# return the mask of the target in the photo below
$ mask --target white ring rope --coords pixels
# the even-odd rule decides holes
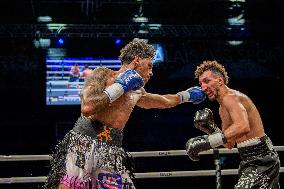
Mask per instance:
[[[134,152],[130,152],[131,155],[136,158],[137,157],[151,157],[170,156],[180,156],[187,155],[185,150],[171,150],[167,151],[152,151]],[[49,155],[0,155],[0,162],[13,161],[37,161],[50,160],[51,156]],[[237,148],[229,149],[223,148],[219,148],[218,150],[220,154],[233,154],[238,153],[238,152]],[[200,155],[208,155],[213,154],[213,150],[212,149],[204,152],[201,152]],[[284,146],[274,146],[274,149],[277,151],[284,151]]]
[[[45,182],[47,177],[45,176],[39,176],[37,177],[18,177],[4,178],[0,178],[0,184],[4,184],[21,183],[40,183]]]
[[[199,170],[195,171],[182,171],[162,172],[151,172],[139,173],[135,173],[135,177],[136,179],[147,178],[160,178],[179,177],[187,177],[206,176],[213,176],[216,174],[216,170]],[[21,183],[40,183],[45,182],[47,177],[45,176],[39,176],[37,177],[18,177],[4,178],[0,178],[0,184],[4,184]],[[223,169],[225,170],[221,170],[222,177],[224,175],[237,175],[239,170],[235,169]],[[284,167],[281,167],[280,170],[281,173],[284,172]]]
[[[216,175],[216,170],[199,170],[195,171],[183,171],[161,172],[155,172],[135,173],[135,179],[146,178],[152,178],[175,177],[184,177],[207,176],[212,176]],[[49,155],[0,155],[0,162],[13,161],[35,161],[50,160],[51,156]],[[177,156],[182,156],[186,154],[185,150],[172,150],[168,151],[154,151],[134,152],[130,152],[133,157],[142,157]],[[47,176],[38,176],[36,177],[18,177],[4,178],[0,178],[0,184],[24,183],[40,183],[45,182]],[[219,148],[218,150],[220,154],[231,154],[238,153],[238,150],[236,148],[230,149],[223,148]],[[238,175],[238,169],[221,169],[221,175]],[[284,151],[284,146],[274,146],[276,151]],[[213,154],[213,150],[209,150],[199,154],[203,155]],[[280,167],[280,173],[284,172],[284,167]]]
[[[205,176],[215,176],[216,174],[216,170],[199,170],[195,171],[181,171],[163,172],[151,172],[139,173],[135,173],[135,177],[136,179],[145,178],[153,178],[172,177],[186,177]],[[221,175],[237,175],[238,173],[238,169],[225,169],[221,170]],[[284,167],[280,167],[280,172],[284,172]]]

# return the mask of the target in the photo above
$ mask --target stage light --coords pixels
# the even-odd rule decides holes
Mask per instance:
[[[230,40],[232,41],[227,41],[228,44],[232,46],[238,46],[244,43],[242,42],[244,41],[236,40]]]
[[[51,42],[50,39],[46,39],[41,38],[37,39],[34,39],[33,42],[35,47],[37,48],[41,48],[45,49],[49,47],[50,47]]]
[[[43,39],[41,33],[38,29],[38,31],[36,31],[35,35],[35,39],[33,41],[35,47],[37,48],[41,48],[45,49],[49,47],[51,43],[50,39],[44,38]]]
[[[58,38],[57,41],[58,45],[62,46],[63,44],[64,46],[64,39],[62,38]]]
[[[141,23],[140,26],[139,31],[138,29],[138,34],[148,34],[149,33],[148,28],[148,27],[145,23]]]
[[[37,19],[38,22],[46,22],[44,23],[48,22],[52,22],[52,18],[49,16],[38,16]]]
[[[119,38],[118,37],[115,41],[115,42],[116,45],[120,45],[121,43],[121,39]]]

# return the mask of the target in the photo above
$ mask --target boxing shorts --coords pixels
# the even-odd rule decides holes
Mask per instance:
[[[266,136],[262,136],[264,137],[250,139],[243,142],[236,144],[241,158],[239,169],[239,177],[238,182],[235,186],[235,189],[245,189],[245,188],[249,189],[253,188],[272,189],[276,189],[280,188],[279,183],[279,179],[280,161],[277,153],[274,149],[271,140]]]
[[[133,189],[135,187],[132,181],[133,175],[133,164],[129,153],[126,152],[122,147],[123,132],[119,129],[114,128],[104,125],[98,121],[91,120],[87,117],[81,116],[77,121],[73,129],[67,133],[62,141],[56,146],[56,151],[53,155],[51,163],[51,171],[45,185],[46,188],[57,188],[59,184],[72,189],[104,189],[108,188],[123,189]]]

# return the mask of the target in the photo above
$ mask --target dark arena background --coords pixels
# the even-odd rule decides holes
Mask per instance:
[[[72,81],[68,77],[69,69],[74,63],[78,63],[81,70],[87,63],[92,69],[99,65],[117,69],[120,65],[118,59],[120,49],[134,38],[142,38],[155,45],[158,53],[155,60],[153,71],[154,75],[145,87],[147,92],[163,94],[174,93],[199,84],[194,77],[194,69],[204,60],[216,60],[225,66],[230,77],[229,86],[245,93],[254,101],[262,117],[266,133],[270,136],[275,146],[283,146],[283,93],[284,35],[284,0],[186,0],[182,1],[166,0],[35,0],[8,1],[3,0],[0,4],[0,106],[1,110],[0,127],[0,188],[26,189],[41,188],[44,182],[16,183],[10,181],[20,181],[24,177],[45,177],[50,170],[49,161],[4,161],[2,157],[10,155],[49,155],[56,143],[70,130],[80,114],[78,95],[84,80]],[[133,112],[124,130],[124,146],[129,152],[184,150],[186,141],[190,138],[204,134],[193,127],[193,115],[199,109],[209,106],[213,111],[216,122],[220,124],[217,103],[208,100],[198,105],[186,103],[171,109],[161,110],[157,109],[147,110],[136,107]],[[216,178],[214,174],[210,176],[201,176],[171,177],[169,172],[180,171],[215,170],[213,155],[202,155],[200,161],[194,163],[186,156],[175,156],[141,157],[135,159],[135,173],[160,172],[160,178],[135,178],[138,189],[174,189],[181,188],[210,189],[216,188]],[[222,169],[237,169],[240,160],[238,154],[220,154],[220,164]],[[221,176],[222,189],[232,189],[237,181],[237,174]],[[280,185],[284,184],[284,173],[280,173]],[[284,154],[279,150],[280,160],[284,162]]]

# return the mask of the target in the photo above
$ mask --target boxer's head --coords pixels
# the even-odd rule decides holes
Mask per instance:
[[[229,80],[227,73],[224,67],[216,61],[203,61],[203,63],[199,66],[197,68],[195,72],[195,76],[199,81],[200,85],[202,89],[207,95],[210,100],[216,99],[218,97],[218,93],[220,88],[221,87],[228,84],[228,80]]]
[[[153,64],[153,60],[155,53],[154,47],[151,45],[146,43],[145,40],[139,39],[135,39],[129,43],[120,51],[121,53],[119,57],[121,61],[122,65],[127,65],[138,72],[144,80],[145,84],[150,78],[153,75],[152,70]]]

